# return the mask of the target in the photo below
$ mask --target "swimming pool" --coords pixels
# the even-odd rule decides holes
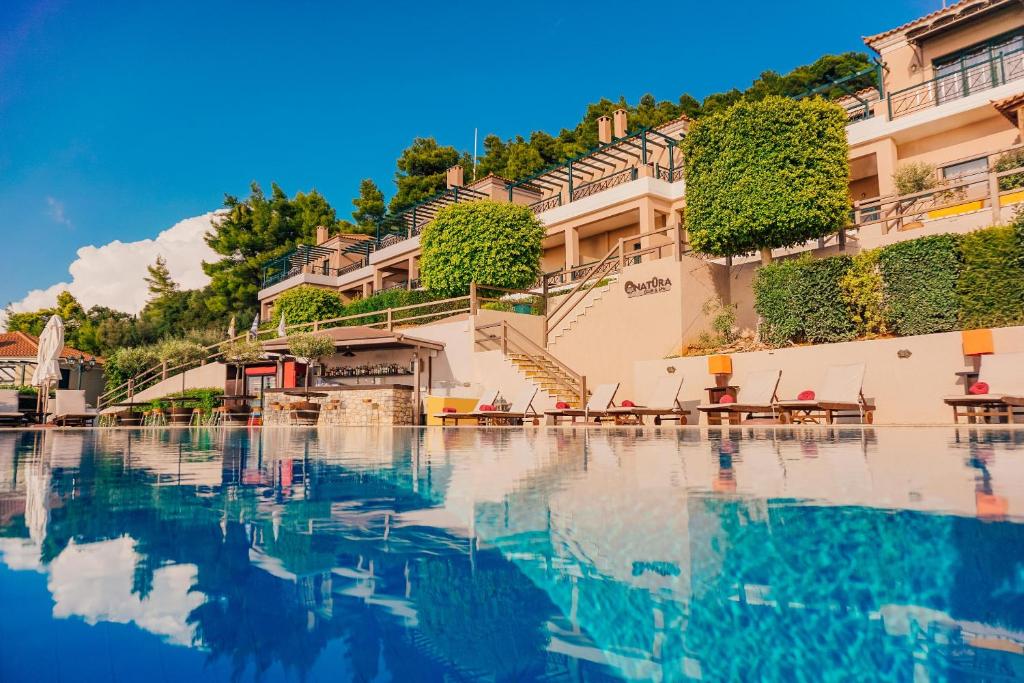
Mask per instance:
[[[987,680],[1024,678],[1024,431],[940,428],[808,429],[312,429],[6,431],[0,438],[0,680],[255,680],[566,680]]]

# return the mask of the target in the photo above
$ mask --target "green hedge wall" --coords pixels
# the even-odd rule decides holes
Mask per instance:
[[[761,318],[761,340],[772,346],[805,342],[818,343],[889,334],[900,336],[926,334],[973,328],[1024,325],[1024,217],[1013,225],[993,227],[964,235],[937,235],[905,241],[849,257],[844,256],[813,259],[808,255],[774,262],[761,268],[754,279],[755,308]]]
[[[953,235],[936,235],[896,243],[880,250],[879,265],[883,280],[887,327],[898,336],[917,335],[957,330],[958,314],[957,282],[961,266],[961,255],[958,236]]]
[[[853,339],[856,335],[856,326],[846,305],[840,283],[852,266],[852,259],[844,255],[816,260],[806,256],[795,259],[779,261],[760,269],[754,283],[755,307],[763,321],[761,332],[762,339],[770,344],[781,345],[790,342],[828,343]]]
[[[961,239],[963,266],[957,285],[959,304],[960,325],[965,329],[1019,325],[1024,324],[1024,265],[1021,261],[1022,249],[1012,226],[989,229],[965,235]]]

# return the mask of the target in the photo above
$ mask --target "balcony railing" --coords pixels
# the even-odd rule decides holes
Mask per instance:
[[[992,212],[992,223],[999,222],[1001,207],[1024,202],[1024,167],[997,172],[985,171],[964,176],[950,183],[924,191],[902,195],[863,200],[854,203],[851,213],[851,224],[858,228],[880,223],[883,234],[922,227],[925,221],[956,217],[984,210]]]
[[[1012,81],[1024,78],[1024,50],[1016,50],[997,54],[972,66],[965,66],[955,72],[935,77],[923,83],[891,93],[888,99],[889,118],[894,119],[963,98],[980,91],[988,90]]]
[[[602,144],[586,152],[507,186],[509,201],[513,201],[517,189],[521,188],[541,194],[541,198],[528,206],[536,214],[588,197],[637,178],[640,168],[654,162],[666,164],[668,177],[679,179],[677,163],[682,162],[677,147],[680,141],[653,129],[644,128],[638,131]]]
[[[488,198],[485,193],[465,187],[452,187],[434,195],[386,219],[379,229],[376,241],[378,249],[388,247],[419,235],[424,227],[436,217],[438,211],[448,205],[481,200]]]
[[[333,274],[327,260],[334,253],[333,249],[323,247],[307,245],[300,245],[291,251],[266,263],[263,268],[262,273],[263,289],[302,272],[315,272],[323,274]]]

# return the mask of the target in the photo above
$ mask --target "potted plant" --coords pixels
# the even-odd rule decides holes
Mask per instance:
[[[323,336],[310,333],[299,333],[289,337],[288,347],[291,353],[298,358],[304,360],[306,365],[305,387],[309,387],[311,367],[314,363],[319,363],[319,359],[334,352],[334,345],[332,341]],[[303,421],[308,420],[316,421],[320,408],[320,404],[310,401],[308,400],[292,403],[291,408],[296,411],[299,419]]]

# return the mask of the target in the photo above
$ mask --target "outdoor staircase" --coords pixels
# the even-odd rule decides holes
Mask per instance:
[[[580,405],[580,393],[585,390],[585,379],[545,350],[542,346],[505,321],[480,326],[475,329],[475,345],[480,350],[500,350],[505,358],[520,374],[555,402],[564,402],[576,407]]]
[[[571,377],[563,370],[554,363],[544,358],[516,353],[509,353],[507,357],[517,370],[555,402],[565,402],[577,408],[579,402],[579,395],[573,388],[574,384]]]
[[[575,328],[577,323],[587,312],[601,301],[605,293],[609,291],[617,278],[612,276],[607,283],[589,290],[579,304],[575,306],[565,318],[557,324],[553,330],[549,330],[548,344],[549,348],[555,346],[558,340]]]

